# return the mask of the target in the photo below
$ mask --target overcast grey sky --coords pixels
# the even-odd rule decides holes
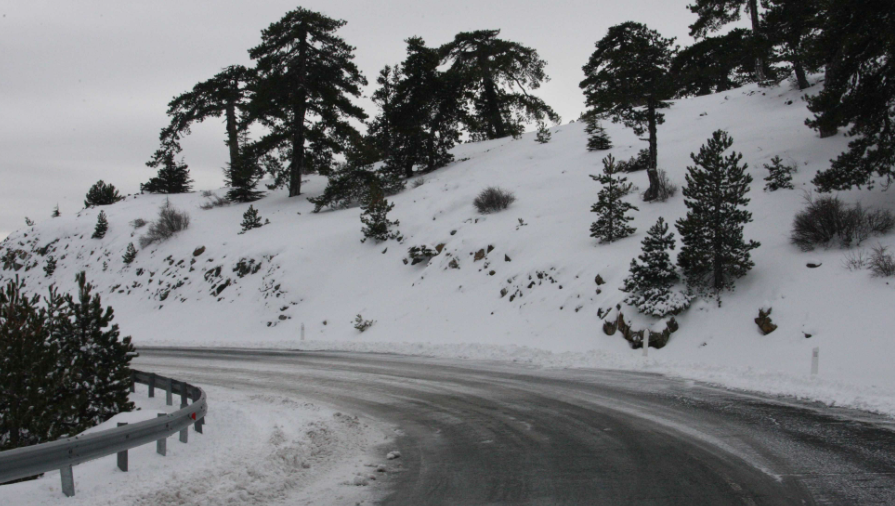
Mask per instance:
[[[98,178],[114,184],[124,193],[134,193],[154,172],[143,165],[157,146],[158,130],[166,124],[166,103],[173,97],[231,64],[251,65],[246,50],[258,43],[261,30],[298,5],[349,22],[339,34],[356,48],[356,62],[371,83],[382,66],[402,61],[405,38],[418,34],[431,45],[446,43],[459,31],[500,28],[504,37],[535,48],[548,63],[547,71],[553,80],[537,92],[563,116],[564,123],[577,117],[584,105],[579,87],[582,66],[611,25],[630,20],[640,21],[685,45],[690,43],[687,26],[694,20],[685,0],[385,0],[308,0],[299,4],[292,0],[151,0],[0,0],[0,239],[24,225],[25,215],[39,222],[48,218],[57,202],[65,215],[81,209],[85,192]],[[198,189],[219,188],[223,183],[221,169],[227,158],[222,122],[212,120],[193,129],[193,134],[183,142],[184,154]],[[368,99],[361,103],[372,112]]]

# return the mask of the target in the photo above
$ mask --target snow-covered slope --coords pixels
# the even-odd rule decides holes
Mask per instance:
[[[647,229],[661,215],[671,223],[686,214],[681,192],[667,203],[644,203],[634,194],[636,235],[605,246],[589,238],[590,208],[600,187],[587,176],[600,171],[603,153],[588,153],[582,122],[554,127],[550,144],[534,143],[535,134],[456,147],[456,162],[425,177],[425,184],[392,197],[405,243],[362,244],[358,208],[314,214],[307,198],[320,194],[326,179],[312,175],[302,197],[289,199],[279,190],[254,205],[271,224],[239,236],[245,204],[200,211],[200,194],[170,196],[171,204],[191,214],[191,227],[170,240],[140,251],[134,264],[126,267],[121,258],[129,242],[136,243],[145,229],[134,230],[128,223],[138,218],[152,221],[165,196],[139,195],[105,208],[111,227],[104,240],[90,239],[99,209],[50,220],[12,234],[1,246],[29,251],[32,269],[19,271],[31,290],[42,291],[52,283],[70,291],[77,271],[84,269],[117,313],[120,326],[139,345],[224,345],[353,349],[516,360],[550,366],[636,367],[712,380],[733,386],[788,393],[895,413],[895,340],[891,336],[895,293],[887,280],[843,268],[844,249],[803,253],[789,243],[789,227],[814,174],[846,147],[842,136],[822,140],[803,124],[808,114],[799,92],[785,85],[778,88],[749,87],[675,103],[659,133],[659,162],[675,183],[682,187],[689,158],[717,128],[729,131],[755,179],[750,196],[754,222],[746,227],[746,237],[763,243],[753,254],[756,267],[721,304],[700,301],[678,319],[681,327],[668,346],[644,359],[619,336],[605,336],[598,313],[623,301],[619,287]],[[799,165],[795,191],[763,192],[764,165],[775,155]],[[513,191],[518,199],[507,211],[485,216],[477,214],[471,201],[484,187],[494,185]],[[607,124],[617,160],[631,157],[646,145],[621,126]],[[408,246],[445,244],[443,252],[427,264],[405,265]],[[843,200],[892,209],[890,192],[843,192]],[[771,307],[778,331],[763,337],[753,321],[760,307]],[[52,243],[48,252],[59,260],[54,277],[43,277],[44,258],[35,250]],[[820,347],[820,377],[809,378],[811,349]],[[352,327],[357,314],[377,322],[363,334]],[[636,173],[629,179],[645,190],[646,173]],[[647,327],[652,321],[635,316],[635,327]],[[475,252],[488,250],[486,258],[475,262]],[[598,287],[593,279],[599,274],[607,283]],[[883,244],[895,244],[895,237],[882,237]],[[1,279],[15,274],[0,270]],[[456,258],[459,270],[448,266]]]

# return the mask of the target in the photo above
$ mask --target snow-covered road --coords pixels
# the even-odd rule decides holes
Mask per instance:
[[[316,352],[281,352],[250,350],[200,350],[142,349],[136,366],[199,384],[285,397],[327,405],[394,434],[394,441],[377,448],[383,463],[388,449],[399,448],[402,457],[388,463],[381,498],[370,489],[369,500],[388,505],[603,504],[693,505],[895,504],[895,425],[890,419],[858,412],[734,392],[658,375],[601,370],[554,370],[469,361],[455,361],[384,355]],[[215,423],[212,398],[209,426]]]

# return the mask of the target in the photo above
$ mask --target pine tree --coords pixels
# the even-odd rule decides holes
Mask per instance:
[[[596,115],[590,114],[585,117],[586,126],[584,131],[588,134],[587,151],[595,151],[608,150],[612,148],[611,140],[605,129],[601,124]]]
[[[602,242],[611,242],[628,236],[634,233],[635,228],[626,224],[634,218],[624,215],[630,210],[639,210],[635,206],[622,200],[630,191],[631,185],[625,177],[618,176],[619,172],[613,157],[610,155],[603,159],[604,170],[600,176],[591,175],[590,177],[603,185],[598,195],[598,202],[592,206],[591,212],[598,213],[598,220],[591,225],[591,237],[598,238]]]
[[[766,55],[767,51],[767,43],[761,21],[761,14],[759,10],[759,0],[695,0],[694,4],[688,5],[688,9],[699,17],[690,28],[690,36],[699,39],[705,37],[708,33],[719,31],[723,26],[740,20],[743,9],[750,15],[752,44],[755,55],[754,60],[754,80],[761,83],[766,80],[768,71]]]
[[[51,277],[54,273],[56,269],[57,265],[57,261],[54,256],[50,255],[46,259],[46,264],[44,267],[45,277]]]
[[[782,163],[782,159],[778,156],[771,158],[771,164],[765,164],[763,167],[769,171],[769,175],[763,180],[766,181],[765,191],[775,191],[779,189],[794,189],[792,181],[792,175],[793,167],[787,166]]]
[[[351,119],[363,120],[367,117],[362,108],[350,101],[349,96],[361,97],[361,87],[368,83],[353,61],[355,49],[334,33],[346,23],[300,7],[262,31],[261,44],[249,50],[250,57],[256,61],[257,76],[249,90],[253,93],[248,106],[247,122],[259,121],[268,127],[268,133],[252,146],[250,159],[260,159],[262,154],[278,149],[289,156],[288,177],[278,178],[278,183],[288,183],[290,197],[300,195],[302,174],[307,168],[331,163],[332,154],[343,151],[343,139],[360,135],[350,123]]]
[[[243,220],[241,224],[242,230],[239,234],[242,234],[253,229],[261,227],[268,223],[262,223],[261,217],[257,210],[251,205],[250,206],[243,216]]]
[[[669,231],[668,225],[661,216],[653,227],[649,229],[642,243],[642,251],[638,258],[631,261],[629,276],[624,280],[623,291],[629,294],[625,302],[635,307],[642,313],[657,317],[664,317],[670,314],[677,314],[689,305],[689,297],[671,289],[680,279],[667,251],[675,249],[674,233]]]
[[[115,203],[124,199],[118,192],[114,185],[105,183],[101,180],[100,180],[90,188],[86,196],[84,203],[86,207],[110,205]]]
[[[377,243],[392,239],[399,239],[400,233],[396,231],[390,232],[392,226],[396,227],[400,224],[398,220],[392,221],[388,220],[387,214],[394,208],[394,204],[390,204],[385,198],[384,194],[378,182],[374,181],[371,185],[369,195],[365,204],[360,207],[363,211],[360,218],[363,225],[362,232],[364,236],[363,242],[371,238]]]
[[[61,216],[61,213],[58,204],[54,207],[53,213],[52,211],[51,217],[55,218]]]
[[[95,239],[103,239],[108,229],[108,222],[104,211],[100,211],[92,238]]]
[[[549,143],[552,137],[552,134],[544,122],[539,122],[535,140],[540,144],[544,144]]]
[[[226,198],[232,202],[240,202],[247,203],[257,201],[266,194],[256,188],[265,173],[258,160],[250,158],[248,152],[240,151],[235,166],[232,161],[228,163],[225,172],[225,184],[230,188],[226,194]],[[237,136],[238,142],[244,146],[249,145],[247,131],[241,130]],[[234,155],[231,151],[231,160]]]
[[[8,281],[0,293],[0,386],[0,451],[38,444],[57,439],[68,432],[60,422],[66,415],[66,403],[60,403],[58,395],[67,366],[51,331],[51,314],[38,307],[39,297],[25,295],[23,282],[17,279]]]
[[[25,218],[25,222],[26,226],[31,227],[33,227],[35,224],[33,220],[26,216]]]
[[[186,193],[190,191],[193,180],[189,177],[189,168],[182,160],[178,163],[175,159],[176,154],[180,152],[180,146],[176,143],[171,143],[156,151],[152,159],[146,165],[153,168],[158,168],[157,176],[152,178],[146,183],[141,185],[141,192],[168,194]]]
[[[133,243],[129,243],[127,247],[126,251],[122,258],[124,264],[128,265],[132,264],[135,259],[137,255],[137,251]]]
[[[649,167],[647,171],[650,183],[649,189],[644,193],[644,200],[649,201],[656,199],[659,185],[657,162],[658,154],[657,125],[664,123],[664,116],[659,110],[670,107],[669,99],[673,98],[675,90],[674,83],[670,70],[675,50],[673,46],[674,39],[667,39],[640,23],[628,22],[610,28],[608,34],[596,44],[596,49],[584,67],[585,79],[578,85],[584,90],[587,105],[590,109],[586,114],[598,117],[608,117],[633,129],[636,135],[649,134]]]
[[[721,291],[734,289],[735,280],[745,275],[754,265],[749,252],[761,245],[755,241],[745,241],[743,237],[744,225],[752,221],[752,214],[743,208],[750,202],[746,196],[753,178],[745,172],[747,165],[741,163],[742,155],[735,152],[724,158],[723,153],[733,145],[733,140],[724,130],[717,130],[697,154],[690,154],[695,166],[689,166],[683,191],[688,212],[684,219],[678,220],[677,227],[682,238],[683,246],[678,257],[678,263],[689,286],[699,290],[712,290],[719,296]]]
[[[93,425],[104,422],[118,413],[133,410],[134,406],[129,400],[129,387],[131,380],[130,361],[135,350],[130,337],[121,338],[118,324],[113,324],[114,312],[111,307],[103,308],[100,296],[92,294],[93,286],[87,283],[85,273],[81,272],[75,276],[78,286],[77,297],[67,293],[63,298],[64,302],[56,331],[60,336],[62,353],[70,363],[70,376],[67,380],[65,394],[76,408],[75,412],[67,422],[72,433],[77,433]]]
[[[676,97],[681,98],[706,95],[725,91],[739,87],[753,80],[755,50],[750,31],[743,29],[735,29],[722,36],[706,38],[680,51],[674,58],[671,70],[675,80]]]
[[[545,72],[546,62],[540,58],[536,50],[518,43],[498,38],[501,30],[480,30],[473,32],[463,32],[456,35],[453,41],[442,46],[440,50],[445,63],[451,62],[450,72],[460,79],[468,97],[468,106],[473,112],[467,115],[464,121],[471,137],[476,140],[494,139],[509,136],[517,137],[524,133],[524,121],[542,121],[546,118],[558,124],[562,118],[541,99],[530,94],[526,88],[534,91],[549,79]]]
[[[839,127],[848,127],[848,135],[851,139],[847,150],[834,159],[829,169],[819,172],[813,181],[819,191],[825,192],[875,186],[877,176],[888,179],[895,174],[895,131],[892,127],[892,111],[895,107],[895,36],[895,18],[891,14],[891,2],[886,0],[868,0],[857,2],[846,0],[832,0],[823,18],[828,20],[816,44],[819,55],[827,64],[824,88],[819,94],[808,98],[809,108],[816,116],[806,124],[820,131],[822,138],[834,135]]]
[[[776,61],[789,63],[794,71],[800,91],[810,87],[806,72],[818,70],[819,62],[812,59],[812,40],[822,23],[821,10],[822,4],[827,0],[763,0],[762,4],[767,8],[762,17],[769,45],[773,49],[772,58]]]

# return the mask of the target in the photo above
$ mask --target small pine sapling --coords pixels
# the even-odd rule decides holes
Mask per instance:
[[[243,215],[243,220],[241,224],[242,228],[241,234],[243,234],[250,230],[261,227],[269,223],[269,220],[266,220],[262,223],[260,214],[258,212],[251,204],[249,208]]]
[[[676,226],[684,242],[677,260],[689,287],[701,290],[709,290],[720,296],[721,290],[732,290],[736,279],[745,276],[754,265],[751,259],[750,251],[761,246],[757,241],[745,241],[743,234],[744,225],[752,221],[752,214],[743,208],[751,201],[746,196],[753,178],[746,173],[747,165],[741,162],[742,154],[733,151],[728,157],[722,156],[733,144],[733,140],[726,131],[717,130],[697,154],[690,154],[695,165],[687,167],[686,184],[683,193],[688,211],[686,217],[677,221]]]
[[[56,218],[61,216],[61,213],[58,204],[54,207],[54,208],[51,215],[52,218]]]
[[[400,239],[400,234],[398,231],[390,232],[390,227],[395,226],[399,226],[399,220],[392,221],[388,220],[387,214],[394,208],[394,204],[391,204],[385,199],[384,194],[379,185],[374,181],[371,185],[369,195],[367,202],[360,207],[363,211],[360,218],[363,225],[362,232],[364,236],[363,242],[371,238],[377,243],[392,239]]]
[[[129,243],[127,247],[126,251],[122,259],[125,264],[128,265],[132,264],[135,259],[137,255],[137,251],[133,243]]]
[[[765,164],[763,167],[769,171],[769,175],[763,180],[766,181],[765,191],[775,191],[779,189],[794,189],[792,181],[792,173],[795,169],[795,166],[788,166],[783,164],[782,160],[778,155],[771,159],[771,164]]]
[[[363,332],[372,326],[376,322],[373,320],[364,320],[362,316],[359,314],[357,314],[354,323],[354,328],[361,332]]]
[[[91,187],[86,195],[84,203],[86,207],[109,205],[113,204],[124,199],[118,192],[114,185],[105,183],[101,180],[100,180]]]
[[[592,151],[608,150],[612,148],[611,140],[604,128],[595,115],[588,115],[586,121],[586,126],[585,131],[588,135],[587,150]]]
[[[104,211],[100,211],[92,238],[95,239],[103,239],[108,229],[108,222]]]
[[[600,176],[592,175],[590,177],[603,185],[598,195],[598,202],[593,205],[591,211],[598,214],[598,219],[591,226],[591,237],[598,238],[602,242],[611,242],[631,235],[636,229],[626,224],[634,218],[626,215],[629,210],[639,210],[635,206],[621,199],[630,192],[631,186],[625,177],[618,176],[619,172],[613,157],[610,155],[603,159],[604,169]]]
[[[25,218],[25,222],[26,226],[31,227],[33,227],[35,224],[33,220],[26,216]]]
[[[625,280],[621,290],[629,294],[624,301],[635,307],[642,313],[656,317],[664,317],[670,314],[678,314],[689,306],[689,297],[671,288],[679,281],[679,276],[671,260],[668,251],[675,249],[675,238],[664,218],[660,217],[654,226],[650,228],[642,242],[642,251],[638,258],[631,261],[629,275]]]
[[[51,277],[54,273],[56,269],[57,265],[57,260],[51,255],[47,257],[46,264],[43,269],[46,277]]]
[[[552,135],[545,122],[539,122],[535,140],[541,144],[545,144],[551,141]]]

